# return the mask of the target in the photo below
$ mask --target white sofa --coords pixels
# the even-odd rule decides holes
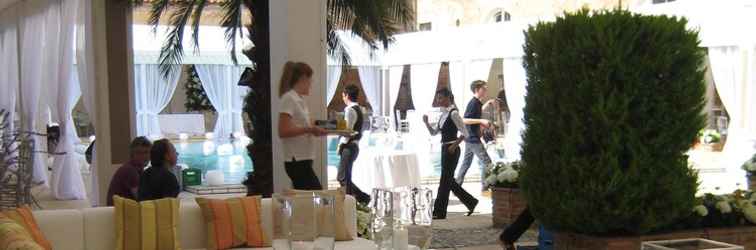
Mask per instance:
[[[54,250],[115,250],[114,208],[110,207],[98,207],[79,210],[50,210],[34,211],[34,216],[42,232],[51,243]],[[180,207],[179,236],[181,248],[185,250],[200,249],[206,249],[207,232],[201,211],[196,202],[183,200]],[[345,210],[344,215],[347,226],[355,240],[350,241],[336,242],[335,249],[344,250],[375,249],[374,242],[356,237],[356,216],[355,199],[348,195],[345,200]],[[267,236],[272,235],[273,228],[271,205],[271,199],[263,199],[262,212],[270,216],[262,216],[264,229]],[[255,248],[259,249],[273,249],[271,248]]]

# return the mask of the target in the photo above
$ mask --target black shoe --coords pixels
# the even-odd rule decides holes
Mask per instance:
[[[475,202],[473,203],[471,209],[469,206],[468,208],[469,210],[466,216],[471,216],[473,214],[476,207],[479,202],[477,199],[473,201]]]
[[[437,215],[433,215],[433,220],[445,220],[446,218],[446,216]]]

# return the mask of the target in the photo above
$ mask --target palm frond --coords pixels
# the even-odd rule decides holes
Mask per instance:
[[[224,16],[220,25],[225,28],[225,36],[227,44],[231,47],[231,53],[230,51],[231,58],[234,64],[237,64],[238,62],[236,54],[236,41],[237,35],[243,34],[242,18],[242,14],[243,0],[230,0],[220,4],[223,10]]]
[[[201,21],[202,14],[204,9],[209,2],[206,0],[195,0],[195,8],[194,12],[192,16],[192,40],[195,52],[199,50],[199,29]]]
[[[164,77],[168,77],[176,68],[171,66],[181,64],[183,57],[183,38],[185,26],[193,12],[194,6],[194,1],[181,1],[177,3],[177,7],[175,11],[171,13],[170,24],[172,27],[166,38],[159,57],[160,63],[160,70]]]
[[[151,5],[150,16],[148,22],[149,25],[153,26],[153,31],[154,33],[155,29],[159,24],[159,22],[162,16],[167,10],[169,6],[170,0],[154,0]],[[143,1],[139,0],[138,2],[142,2]]]
[[[414,18],[413,9],[409,1],[403,0],[376,0],[372,1],[356,0],[328,0],[328,20],[327,25],[328,39],[339,39],[334,35],[336,30],[348,30],[354,35],[361,38],[367,45],[370,50],[370,56],[373,57],[375,51],[382,47],[386,50],[393,41],[393,35],[397,34],[401,27],[407,28],[411,25]],[[344,52],[343,45],[339,40],[336,40],[327,42],[328,48],[328,53],[333,56],[345,57],[339,54]]]

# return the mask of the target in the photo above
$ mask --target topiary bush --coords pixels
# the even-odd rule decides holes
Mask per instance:
[[[553,230],[595,235],[643,234],[666,226],[690,214],[697,186],[697,175],[689,166],[685,155],[705,121],[702,111],[704,104],[704,50],[700,48],[697,31],[686,30],[686,20],[663,16],[644,16],[621,10],[594,12],[583,10],[572,14],[568,13],[552,22],[531,26],[525,34],[524,61],[528,81],[524,121],[526,127],[523,134],[521,184],[532,213],[548,228]]]

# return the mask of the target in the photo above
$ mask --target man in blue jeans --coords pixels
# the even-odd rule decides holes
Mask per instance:
[[[463,161],[455,179],[458,184],[462,185],[467,171],[472,163],[473,156],[477,156],[480,167],[482,190],[486,190],[485,179],[485,167],[492,163],[481,140],[481,127],[488,127],[490,124],[489,120],[481,119],[482,115],[483,104],[482,99],[487,96],[487,89],[486,82],[481,80],[477,80],[471,83],[471,89],[474,94],[474,98],[469,101],[464,116],[464,122],[468,131],[469,137],[465,138],[465,149]]]

